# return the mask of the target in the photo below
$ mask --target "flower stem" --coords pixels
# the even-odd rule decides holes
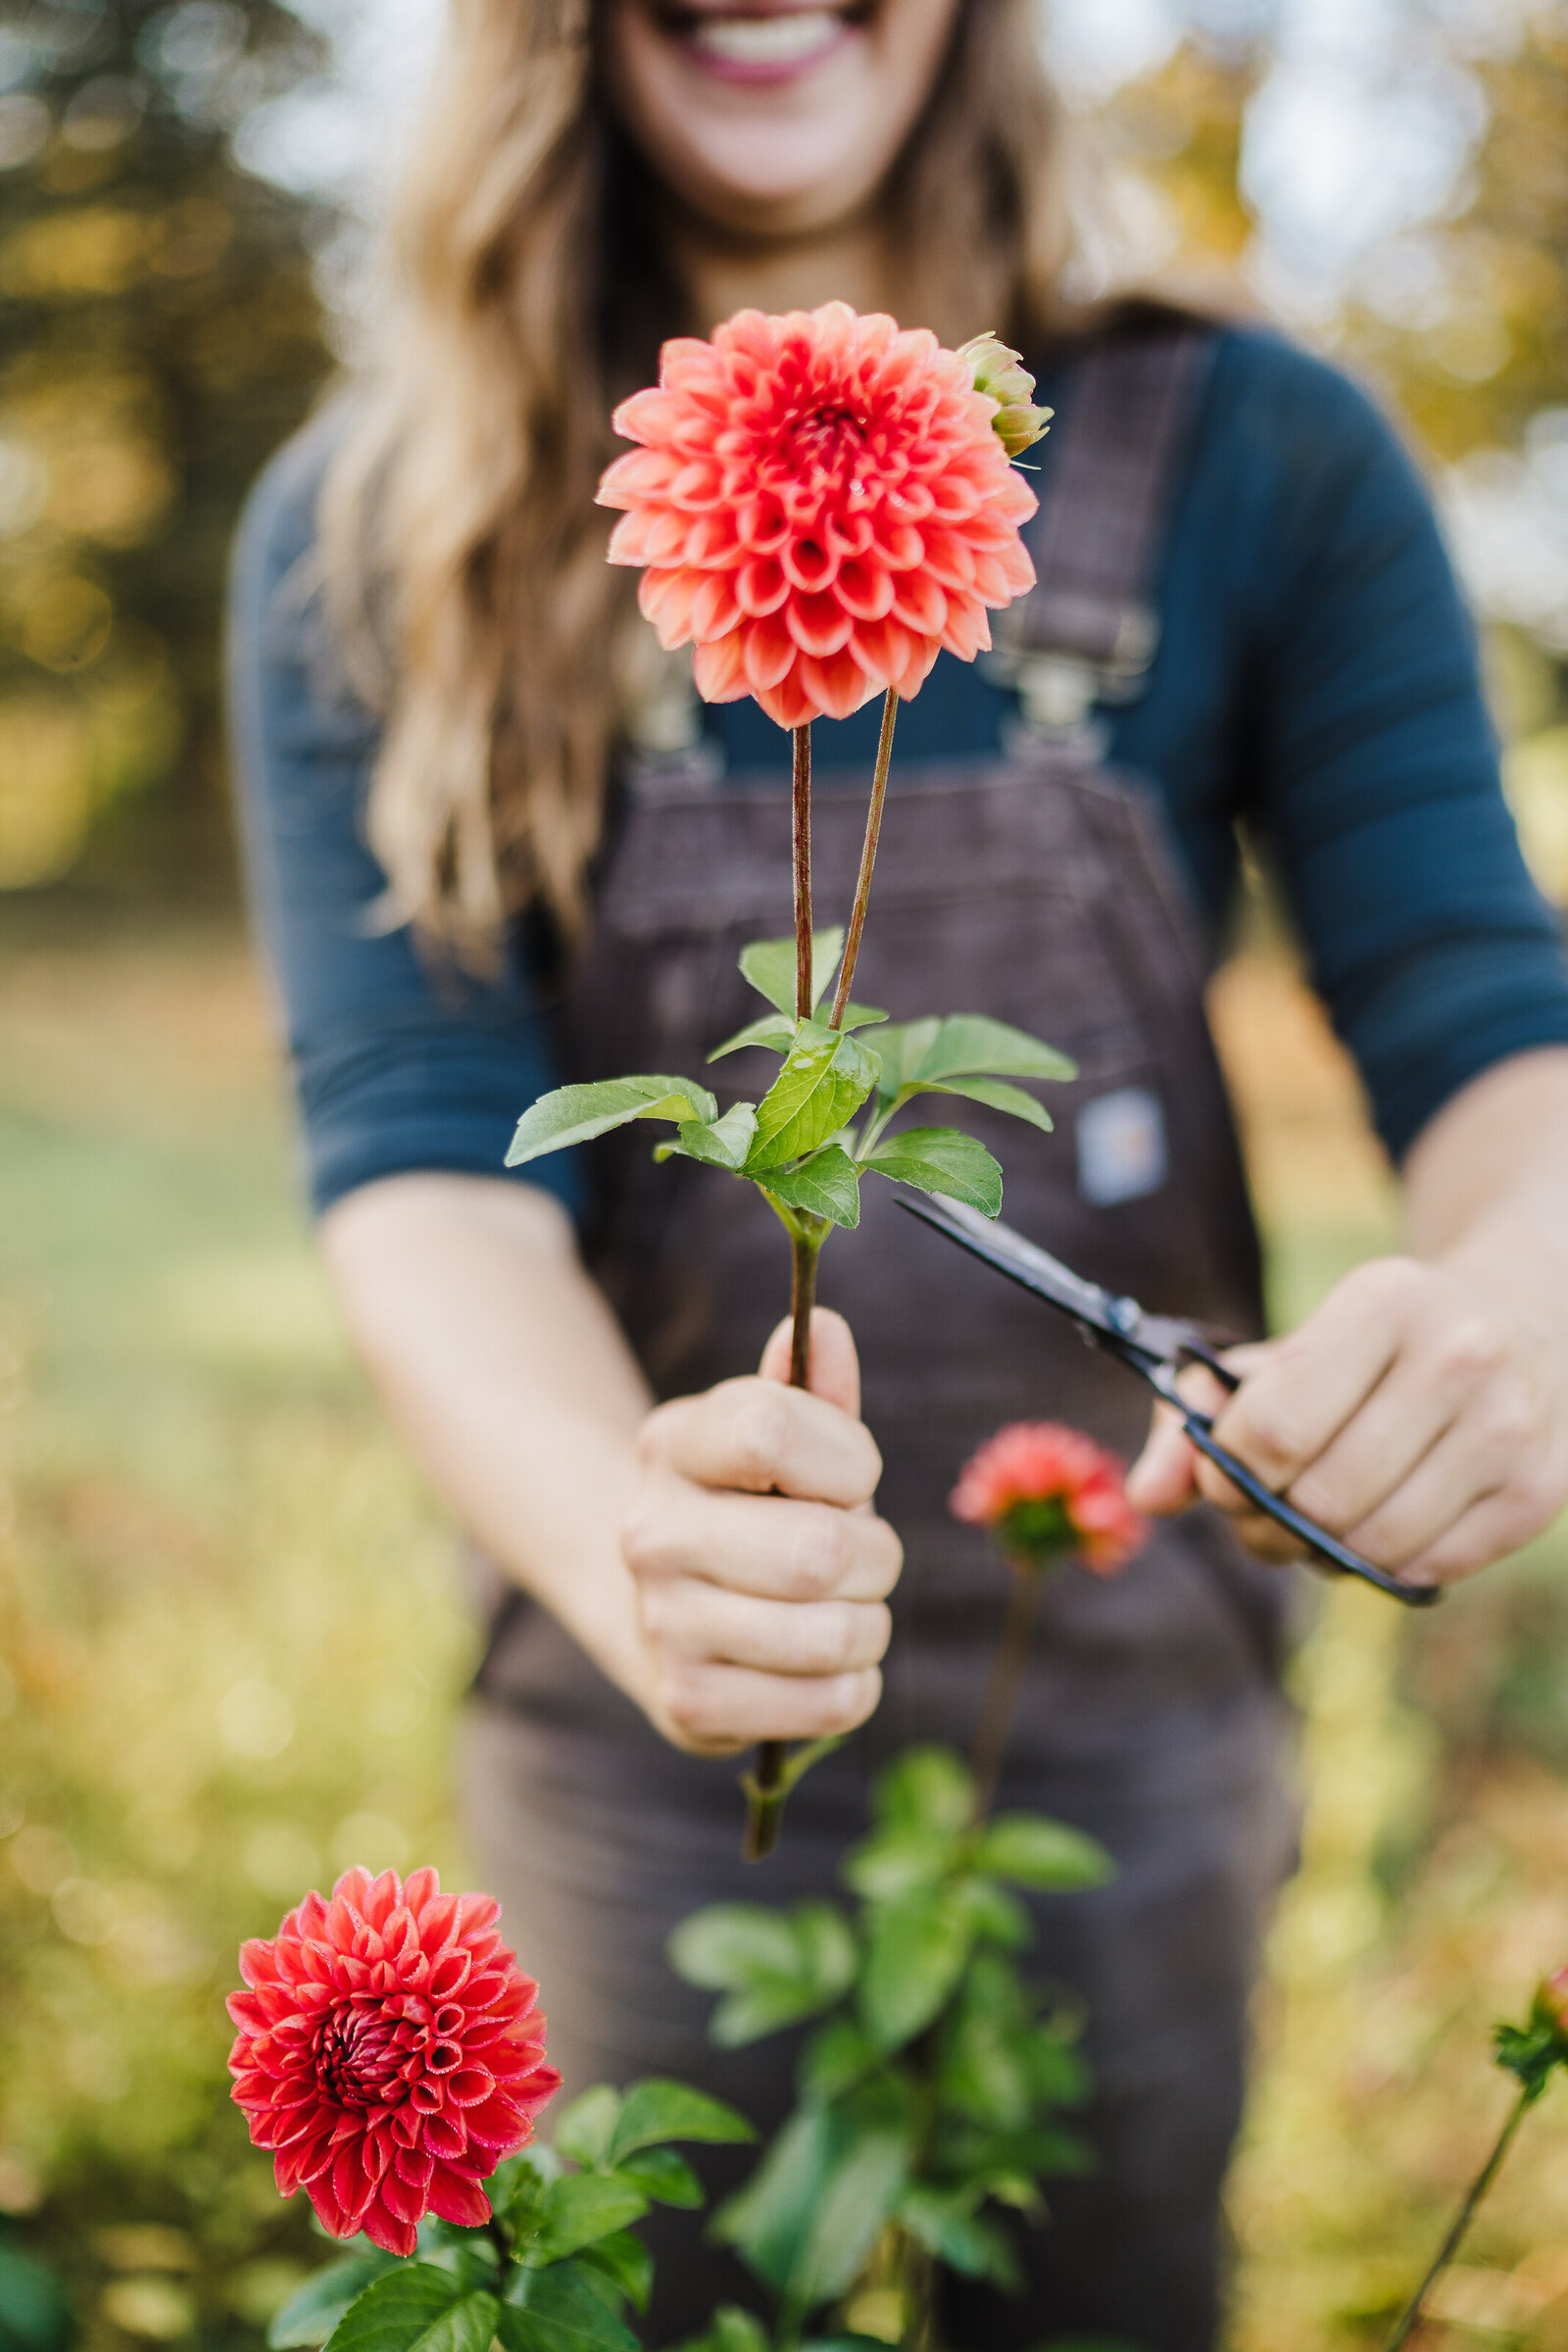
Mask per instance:
[[[813,1008],[810,806],[811,768],[809,721],[793,729],[792,835],[794,910],[796,939],[796,1020],[808,1020]]]
[[[1003,1626],[994,1655],[971,1756],[971,1772],[976,1786],[972,1822],[976,1827],[986,1821],[995,1799],[1006,1743],[1029,1652],[1032,1628],[1044,1578],[1041,1571],[1031,1566],[1009,1563],[1011,1580]]]
[[[1519,2126],[1538,2093],[1536,2086],[1527,2085],[1516,2100],[1491,2152],[1468,2190],[1433,2263],[1389,2340],[1385,2352],[1399,2352],[1420,2325],[1430,2293],[1455,2254],[1480,2206],[1494,2182]]]
[[[887,790],[899,699],[896,688],[887,688],[856,892],[829,1025],[836,1029],[841,1026],[850,998],[850,992],[862,936]]]
[[[796,956],[796,1018],[805,1021],[813,1010],[810,809],[810,728],[808,722],[793,729],[792,851]],[[748,1809],[742,1857],[754,1861],[765,1858],[776,1846],[786,1793],[786,1743],[780,1740],[759,1742],[754,1769],[747,1782]],[[793,1218],[790,1222],[793,1257],[791,1306],[792,1324],[789,1386],[805,1390],[808,1385],[810,1320],[815,1291],[816,1264],[824,1229],[813,1231],[806,1222]]]

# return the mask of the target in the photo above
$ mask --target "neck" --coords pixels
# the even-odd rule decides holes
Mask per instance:
[[[841,299],[861,313],[890,308],[890,270],[882,237],[872,223],[862,221],[840,229],[790,239],[748,239],[727,235],[699,222],[685,222],[675,233],[676,250],[699,330],[706,334],[740,308],[750,306],[771,313],[814,308],[831,299]]]

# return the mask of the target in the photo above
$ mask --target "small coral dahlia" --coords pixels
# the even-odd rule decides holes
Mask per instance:
[[[646,567],[639,601],[667,650],[695,641],[695,682],[704,699],[718,703],[752,695],[780,725],[794,727],[825,713],[840,718],[890,686],[906,700],[918,690],[943,646],[966,661],[991,644],[987,609],[1004,607],[1035,581],[1018,530],[1037,506],[994,429],[1000,401],[975,387],[969,360],[883,315],[860,316],[838,302],[774,318],[746,309],[716,329],[711,342],[680,337],[663,345],[659,387],[635,393],[614,412],[615,430],[643,445],[613,462],[600,482],[599,503],[625,511],[610,541],[611,561]]]
[[[240,1955],[246,1989],[229,1996],[228,2013],[239,2031],[228,2063],[254,2144],[274,2151],[277,2186],[285,2196],[304,2186],[326,2230],[342,2238],[363,2230],[376,2245],[401,2256],[415,2251],[416,2224],[428,2212],[460,2225],[482,2225],[492,2212],[481,2184],[500,2161],[532,2138],[533,2118],[561,2083],[544,2055],[545,2022],[534,2007],[537,1991],[494,1928],[500,1907],[486,1894],[442,1895],[434,1870],[417,1870],[404,1886],[390,1870],[374,1880],[359,1868],[340,1877],[328,1903],[313,1891],[282,1922],[274,1938],[247,1941]]]
[[[1004,1555],[1019,1564],[1042,1568],[1070,1553],[1099,1575],[1113,1575],[1146,1541],[1148,1525],[1126,1500],[1121,1463],[1081,1432],[1056,1423],[1021,1423],[1005,1426],[969,1458],[950,1498],[950,1508],[958,1519],[990,1528]]]

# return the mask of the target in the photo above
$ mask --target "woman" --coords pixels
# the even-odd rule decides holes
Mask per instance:
[[[1359,1269],[1298,1333],[1251,1348],[1219,1433],[1275,1487],[1414,1582],[1466,1575],[1544,1525],[1568,1487],[1568,979],[1503,811],[1469,639],[1422,495],[1389,432],[1348,384],[1260,331],[1215,331],[1155,307],[1069,316],[1057,126],[1021,0],[876,0],[856,7],[607,0],[589,24],[542,0],[463,0],[402,216],[400,299],[381,370],[283,455],[254,498],[237,560],[234,693],[255,893],[287,1007],[322,1245],[354,1332],[395,1414],[485,1557],[490,1637],[471,1758],[474,1817],[570,2083],[656,2070],[701,2077],[768,2123],[789,2103],[788,2048],[715,2057],[661,1955],[669,1926],[702,1899],[827,1889],[876,1761],[912,1737],[967,1739],[995,1621],[996,1574],[943,1511],[957,1461],[1002,1419],[1054,1411],[1129,1445],[1132,1388],[882,1202],[826,1257],[810,1395],[781,1387],[782,1249],[751,1190],[629,1151],[500,1176],[514,1116],[561,1077],[685,1067],[744,1016],[735,948],[787,925],[783,738],[748,704],[701,712],[627,608],[591,501],[614,398],[652,377],[663,334],[837,296],[958,339],[995,325],[1039,362],[1059,423],[1040,455],[1039,588],[985,667],[943,662],[905,717],[859,992],[903,1014],[963,1006],[1017,1020],[1080,1058],[1051,1140],[1003,1138],[1010,1218],[1091,1272],[1152,1302],[1259,1329],[1253,1239],[1199,989],[1235,879],[1238,817],[1270,842],[1324,991],[1407,1183],[1410,1255]],[[1112,1886],[1040,1908],[1042,1966],[1087,2000],[1101,2172],[1053,2197],[1026,2302],[956,2301],[950,2338],[977,2347],[1094,2330],[1166,2352],[1213,2342],[1219,2184],[1238,2116],[1252,1955],[1292,1837],[1279,1772],[1283,1595],[1276,1538],[1160,1424],[1133,1480],[1160,1530],[1119,1585],[1059,1578],[1049,1595],[1004,1793],[1083,1823],[1117,1856]],[[765,1886],[741,1871],[730,1753],[757,1740],[858,1733],[801,1788]],[[872,722],[817,728],[820,903],[846,896]],[[662,2263],[653,2340],[673,2340],[745,2284],[688,2235]]]

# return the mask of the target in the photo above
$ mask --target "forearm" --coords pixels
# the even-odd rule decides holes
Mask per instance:
[[[641,1701],[644,1667],[633,1583],[620,1549],[620,1528],[636,1484],[635,1437],[650,1402],[639,1369],[601,1294],[580,1266],[567,1219],[551,1195],[493,1180],[432,1174],[390,1178],[345,1197],[322,1219],[321,1248],[357,1345],[401,1431],[467,1532],[496,1563],[555,1614],[609,1677]]]
[[[1441,1110],[1414,1144],[1404,1166],[1406,1239],[1412,1256],[1439,1264],[1505,1298],[1531,1318],[1568,1327],[1568,1050],[1553,1048],[1515,1056],[1484,1073]]]

